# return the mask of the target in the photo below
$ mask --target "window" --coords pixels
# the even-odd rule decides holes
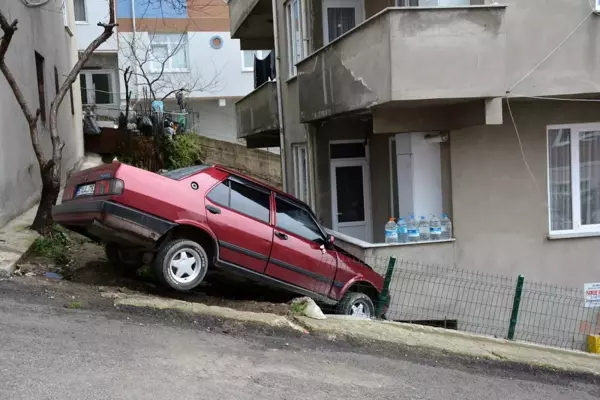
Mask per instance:
[[[242,71],[254,71],[254,59],[255,55],[258,59],[262,60],[269,55],[270,51],[266,50],[249,50],[251,51],[245,50],[247,51],[242,51]]]
[[[333,159],[356,158],[362,158],[366,157],[366,143],[363,141],[350,141],[352,142],[334,143],[330,143],[330,158]]]
[[[285,4],[287,32],[289,53],[290,76],[295,76],[297,72],[296,64],[304,58],[306,51],[304,47],[303,33],[304,29],[303,13],[301,0],[290,0]]]
[[[485,0],[396,0],[396,7],[438,7],[460,6],[477,5],[481,5],[485,3]]]
[[[75,21],[79,23],[87,23],[87,15],[86,4],[85,0],[74,0],[73,5],[74,3],[74,9]]]
[[[58,71],[56,66],[54,67],[54,71],[55,89],[55,93],[58,94],[59,88],[59,76]]]
[[[294,176],[294,185],[296,197],[306,203],[309,203],[309,191],[308,154],[306,144],[299,144],[297,145],[292,145],[293,166]]]
[[[276,227],[298,236],[306,239],[310,241],[319,241],[324,239],[323,234],[311,214],[311,213],[304,209],[280,198],[276,198],[276,206],[277,214]]]
[[[45,61],[43,56],[36,52],[35,53],[36,72],[37,78],[38,90],[39,102],[40,118],[43,123],[47,122],[46,121],[46,105],[45,92],[44,69],[44,65]]]
[[[75,108],[74,101],[73,90],[72,85],[70,85],[69,90],[70,101],[71,111],[72,115],[75,115]]]
[[[152,58],[150,68],[152,72],[187,72],[188,68],[188,36],[186,32],[182,34],[156,34],[151,37],[151,46]]]
[[[236,177],[237,178],[231,178],[213,188],[207,197],[215,203],[232,209],[238,212],[257,219],[266,223],[270,222],[270,193],[257,188],[252,184]]]
[[[352,29],[359,24],[363,22],[363,9],[364,5],[362,0],[323,0],[323,21],[324,43],[327,44]]]
[[[80,74],[80,84],[82,101],[83,105],[106,104],[112,104],[115,102],[114,93],[114,75],[112,71],[102,70],[83,70]]]
[[[597,124],[582,124],[562,126],[549,126],[547,132],[548,154],[548,184],[550,233],[600,233],[600,123]]]

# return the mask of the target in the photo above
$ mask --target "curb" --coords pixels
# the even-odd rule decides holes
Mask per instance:
[[[426,326],[385,321],[360,320],[338,316],[330,316],[325,320],[317,320],[301,316],[288,317],[267,313],[259,313],[178,300],[135,294],[104,292],[101,296],[114,299],[114,305],[163,310],[174,310],[199,315],[228,319],[244,323],[253,323],[286,329],[307,334],[325,334],[329,336],[379,342],[395,345],[434,350],[465,357],[488,359],[495,361],[529,365],[558,371],[584,373],[600,376],[600,356],[582,352],[520,342],[516,342],[468,333],[448,330]]]

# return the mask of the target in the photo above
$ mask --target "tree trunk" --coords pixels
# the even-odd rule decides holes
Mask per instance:
[[[44,165],[41,172],[42,182],[42,189],[40,203],[34,220],[31,228],[43,235],[51,233],[53,225],[52,210],[53,205],[56,204],[60,190],[60,166],[56,169],[51,160]]]

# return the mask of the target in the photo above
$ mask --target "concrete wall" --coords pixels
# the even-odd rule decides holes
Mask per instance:
[[[535,182],[525,167],[516,134],[508,113],[504,115],[505,124],[500,126],[477,127],[451,132],[450,144],[452,155],[452,194],[457,252],[457,264],[463,268],[494,271],[498,273],[513,275],[524,272],[528,278],[571,287],[583,287],[583,282],[594,282],[600,279],[597,248],[600,243],[600,238],[560,240],[549,240],[547,178],[546,126],[552,124],[595,122],[600,120],[600,103],[584,103],[540,101],[524,103],[511,101],[511,105],[523,145],[525,157],[534,174]]]
[[[235,108],[237,119],[238,137],[242,138],[247,136],[258,135],[262,133],[268,133],[279,143],[279,111],[278,113],[276,82],[266,82],[247,96],[236,102]]]
[[[201,143],[205,146],[206,156],[205,162],[219,164],[234,169],[251,176],[277,188],[281,188],[281,179],[280,156],[269,152],[247,148],[243,145],[227,142],[209,138],[203,138]]]
[[[109,19],[109,1],[115,0],[85,0],[87,21],[83,22],[76,22],[75,30],[74,32],[77,39],[77,49],[82,51],[86,49],[92,41],[98,37],[103,31],[102,27],[97,26],[98,22],[107,23]],[[114,29],[114,35],[110,38],[97,49],[97,52],[116,52],[118,49],[118,27]]]
[[[77,59],[75,38],[70,36],[65,29],[62,13],[53,13],[43,9],[27,8],[20,2],[5,2],[0,6],[3,12],[11,19],[18,19],[19,25],[7,54],[6,61],[17,81],[31,109],[35,110],[39,106],[34,50],[45,58],[44,75],[47,113],[50,108],[50,103],[56,93],[54,71],[56,65],[61,83]],[[0,123],[4,127],[0,132],[1,143],[0,150],[0,226],[30,207],[39,199],[41,184],[38,164],[32,149],[27,123],[4,77],[0,75]],[[63,174],[69,169],[83,156],[83,140],[81,132],[81,104],[79,82],[73,84],[74,115],[71,111],[70,96],[66,96],[59,110],[58,122],[61,138],[66,144],[63,150]],[[49,158],[51,152],[50,136],[47,126],[40,122],[39,127],[43,150]],[[54,0],[46,8],[61,9],[62,1]],[[74,29],[72,7],[70,7],[68,24]]]

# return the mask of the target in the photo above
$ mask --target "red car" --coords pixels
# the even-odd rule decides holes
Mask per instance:
[[[106,244],[107,257],[116,266],[135,267],[151,262],[161,283],[180,291],[191,290],[202,282],[208,272],[214,269],[240,274],[247,278],[309,297],[328,305],[336,305],[339,313],[350,315],[359,314],[374,318],[384,279],[367,265],[335,246],[333,237],[326,234],[307,205],[292,196],[228,169],[219,166],[199,165],[157,174],[116,162],[72,174],[67,183],[61,203],[53,208],[53,216],[56,222],[69,229]]]

